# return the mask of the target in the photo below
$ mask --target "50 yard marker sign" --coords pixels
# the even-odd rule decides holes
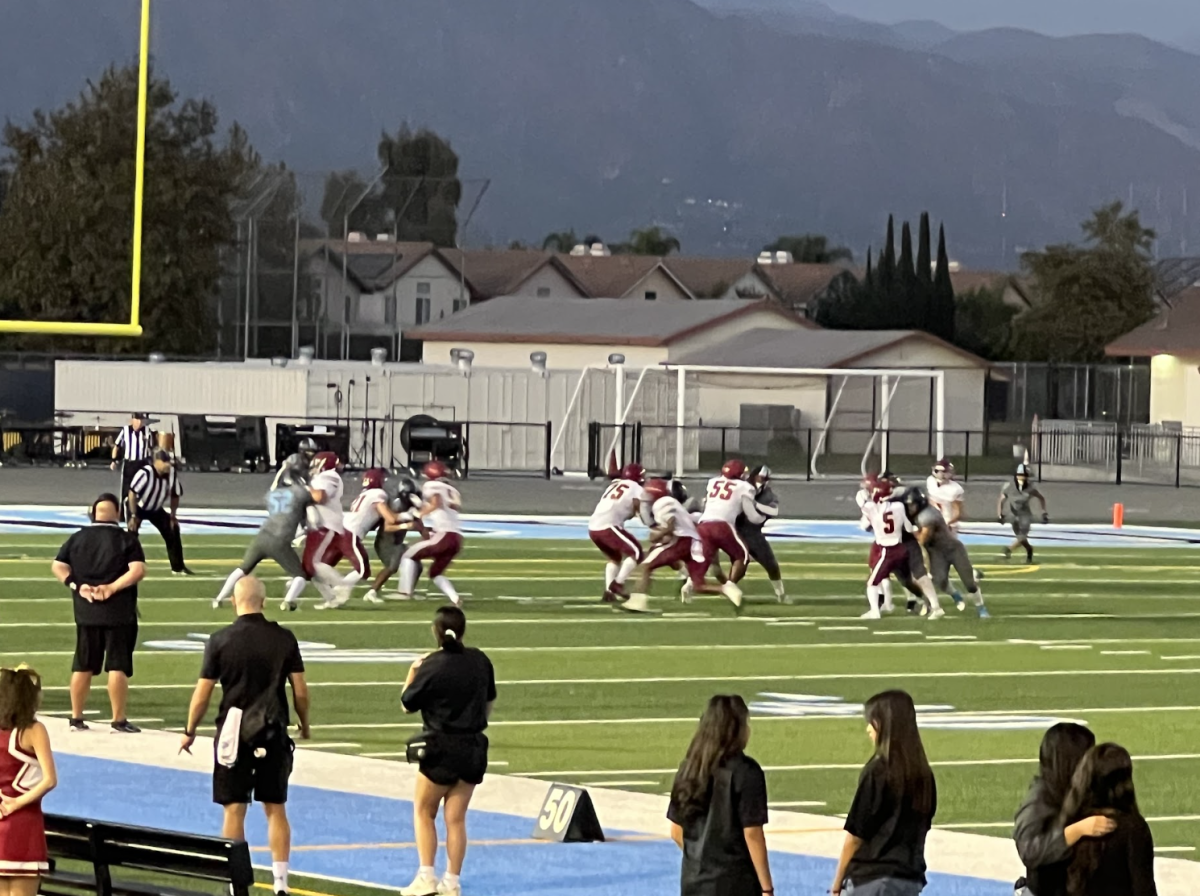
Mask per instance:
[[[556,783],[551,785],[535,823],[532,838],[557,842],[603,842],[605,839],[588,792],[581,788]]]

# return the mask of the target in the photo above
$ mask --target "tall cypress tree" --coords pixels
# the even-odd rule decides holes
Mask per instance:
[[[952,343],[955,336],[955,318],[956,306],[954,289],[950,275],[950,265],[946,245],[944,225],[939,227],[939,240],[936,272],[933,283],[933,298],[931,303],[934,313],[935,328],[930,332]]]
[[[897,265],[896,260],[894,238],[894,221],[893,216],[889,215],[884,246],[879,257],[877,272],[878,287],[884,296],[890,296],[893,292],[895,286]]]
[[[930,221],[928,212],[923,212],[920,218],[916,267],[917,287],[924,313],[922,328],[928,332],[936,332],[935,312],[933,290],[933,278]]]
[[[914,268],[913,247],[911,229],[908,222],[903,222],[901,234],[901,251],[897,273],[897,282],[894,298],[896,312],[895,316],[896,326],[906,329],[923,329],[925,321],[925,307],[919,294],[916,274]]]

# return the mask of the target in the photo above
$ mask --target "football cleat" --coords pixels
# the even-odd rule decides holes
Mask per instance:
[[[866,620],[880,620],[882,617],[880,612],[876,610],[869,610],[858,618]]]
[[[933,610],[928,613],[927,619],[931,621],[943,618],[945,615],[945,611],[940,607],[934,610]]]

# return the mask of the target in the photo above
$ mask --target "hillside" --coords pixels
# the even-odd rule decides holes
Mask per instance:
[[[757,16],[715,14],[683,0],[409,0],[401,7],[389,0],[160,1],[154,29],[156,63],[183,91],[211,96],[227,121],[241,121],[262,153],[302,170],[371,166],[378,132],[406,120],[448,134],[464,161],[464,174],[493,179],[469,239],[478,242],[530,239],[570,226],[616,237],[652,221],[672,228],[690,252],[750,253],[778,233],[821,229],[861,251],[878,237],[888,211],[912,217],[925,208],[947,222],[955,256],[972,265],[1013,265],[1015,246],[1074,237],[1090,206],[1134,192],[1178,210],[1181,189],[1200,190],[1200,99],[1184,89],[1200,72],[1200,59],[1133,37],[1114,47],[1081,40],[1052,67],[1060,42],[1009,34],[946,35],[924,22],[896,32],[895,44],[774,26]],[[133,58],[136,37],[135,4],[75,4],[68,19],[57,4],[29,4],[10,10],[0,45],[10,76],[0,83],[0,114],[22,121],[35,106],[68,100],[109,61]],[[1200,222],[1164,213],[1147,216],[1168,241],[1200,243]],[[934,50],[910,49],[917,40],[936,43]],[[834,16],[829,28],[854,25]]]

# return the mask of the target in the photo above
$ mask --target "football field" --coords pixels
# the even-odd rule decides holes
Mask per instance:
[[[753,708],[752,754],[767,770],[771,805],[819,814],[844,815],[869,748],[858,706],[873,693],[896,686],[910,691],[921,708],[923,735],[939,784],[938,826],[1003,837],[1035,767],[1041,733],[1056,720],[1084,721],[1104,740],[1118,741],[1133,753],[1139,800],[1164,856],[1200,859],[1200,580],[1194,549],[1120,547],[1040,549],[1036,566],[1003,563],[995,546],[972,547],[993,619],[980,621],[971,608],[932,623],[900,612],[877,623],[862,623],[865,544],[776,544],[793,605],[776,604],[761,569],[753,568],[746,581],[748,605],[740,619],[720,597],[681,605],[667,576],[656,582],[652,616],[625,615],[598,603],[602,559],[587,541],[472,539],[450,574],[467,601],[469,643],[487,650],[496,667],[499,695],[490,732],[494,773],[665,794],[707,698],[716,692],[740,692]],[[262,566],[271,598],[267,614],[293,628],[302,643],[312,689],[313,740],[306,748],[403,761],[404,742],[420,725],[399,711],[399,688],[412,658],[429,650],[434,599],[373,606],[361,602],[362,590],[340,611],[315,611],[311,597],[285,619],[277,608],[283,585],[278,568]],[[148,728],[181,728],[207,634],[230,621],[232,610],[212,611],[209,602],[249,538],[239,533],[185,538],[193,578],[170,576],[160,540],[151,532],[144,538],[150,570],[141,590],[140,644],[130,700],[130,718]],[[0,665],[28,661],[43,674],[46,711],[64,715],[74,634],[70,599],[47,572],[61,535],[10,534],[0,538]],[[102,682],[98,682],[90,706],[105,709]]]

